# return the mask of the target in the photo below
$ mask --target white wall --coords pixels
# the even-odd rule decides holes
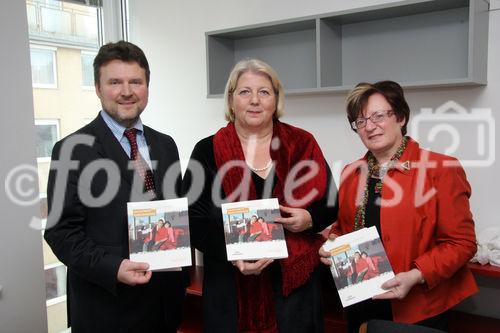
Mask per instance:
[[[351,8],[399,1],[376,1],[372,0],[342,1],[321,0],[313,1],[291,0],[256,0],[252,1],[230,0],[193,1],[183,0],[156,1],[152,0],[130,0],[131,41],[136,42],[146,51],[152,70],[150,104],[143,117],[144,121],[159,130],[172,135],[177,142],[183,159],[188,159],[194,144],[199,140],[211,134],[224,125],[222,99],[207,99],[206,77],[205,32],[220,29],[331,12]],[[345,94],[332,94],[328,95],[300,96],[286,97],[286,115],[283,120],[308,130],[316,136],[331,166],[341,161],[346,164],[362,155],[364,150],[356,135],[350,130],[345,116],[344,105]],[[500,111],[500,67],[493,62],[500,57],[500,11],[491,11],[490,16],[489,43],[488,85],[483,87],[445,88],[407,91],[407,97],[414,117],[422,108],[435,108],[452,99],[467,108],[491,108],[495,119]],[[500,186],[499,168],[497,161],[493,166],[481,169],[467,168],[467,174],[474,190],[471,202],[478,232],[489,226],[498,225],[498,190]],[[467,310],[498,317],[500,313],[499,305],[477,297]],[[500,136],[500,121],[496,121],[495,129]],[[499,284],[493,291],[500,298]],[[444,139],[436,147],[447,147]],[[497,146],[496,156],[500,159]]]
[[[207,99],[206,79],[205,32],[213,30],[342,10],[348,7],[376,4],[381,1],[317,1],[311,2],[283,0],[265,1],[236,1],[232,0],[200,1],[171,0],[166,2],[130,0],[131,40],[139,44],[146,52],[152,71],[150,104],[143,117],[145,122],[160,130],[173,135],[178,144],[182,158],[188,159],[195,142],[213,133],[224,124],[222,99]],[[290,96],[286,98],[286,115],[283,120],[306,129],[315,134],[331,166],[335,167],[334,162],[350,162],[363,154],[364,150],[358,138],[350,129],[346,120],[344,104],[345,94]],[[500,87],[500,67],[493,65],[494,59],[500,58],[500,11],[491,11],[490,17],[488,83],[486,87],[445,88],[407,91],[407,97],[414,117],[423,108],[436,108],[449,100],[453,100],[468,108],[491,108],[494,116],[500,111],[500,101],[498,94]],[[499,171],[497,162],[491,167],[479,169],[469,168],[467,173],[473,188],[472,205],[478,231],[498,223],[496,211],[492,209],[496,201],[495,189],[500,186],[500,180],[495,171]],[[497,144],[496,155],[500,158]],[[497,121],[496,130],[500,126]]]
[[[31,217],[37,215],[37,206],[21,207],[13,203],[5,193],[3,183],[0,195],[0,283],[3,287],[0,297],[0,332],[47,332],[45,300],[45,287],[43,270],[41,232],[28,227]],[[0,144],[2,155],[0,166],[0,179],[5,180],[7,175],[14,167],[25,164],[36,165],[34,142],[35,138],[33,108],[26,8],[25,2],[17,0],[2,1],[2,8],[0,12],[0,45],[2,45],[0,68],[2,75],[0,82],[0,90],[2,94],[2,105],[0,109],[3,121],[0,133]],[[33,181],[22,181],[23,191],[33,190],[34,197],[38,195],[36,174]]]

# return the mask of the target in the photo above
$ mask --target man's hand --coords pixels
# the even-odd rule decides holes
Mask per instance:
[[[398,273],[395,277],[385,282],[381,287],[384,289],[388,290],[387,292],[374,296],[373,299],[403,299],[409,292],[413,286],[423,281],[423,277],[421,272],[417,269],[412,269],[412,270],[405,272]]]
[[[149,265],[146,263],[138,262],[134,262],[127,259],[123,259],[121,263],[118,272],[117,277],[118,281],[131,286],[134,286],[138,284],[143,284],[148,283],[152,275],[152,271],[148,271]]]
[[[327,251],[324,250],[323,247],[321,247],[318,252],[320,257],[321,262],[326,265],[330,266],[333,264],[330,258],[331,257],[331,253]],[[328,238],[333,241],[337,236],[336,234],[332,233],[330,234],[329,234]]]
[[[262,271],[263,270],[275,260],[272,259],[261,259],[255,262],[252,262],[240,260],[234,261],[232,262],[234,266],[235,266],[239,269],[242,274],[247,275],[259,275]]]
[[[280,210],[285,213],[289,215],[289,217],[280,217],[275,219],[275,222],[282,223],[283,227],[292,232],[299,232],[303,231],[312,227],[312,218],[310,214],[307,210],[300,208],[295,208],[287,207],[280,205]]]

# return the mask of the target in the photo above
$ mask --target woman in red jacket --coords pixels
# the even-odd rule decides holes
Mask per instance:
[[[396,276],[382,285],[386,292],[366,301],[347,307],[349,332],[357,332],[360,324],[371,319],[383,319],[416,324],[446,330],[449,313],[449,309],[477,291],[477,286],[466,264],[476,251],[474,224],[469,206],[470,188],[463,169],[455,158],[422,149],[417,142],[405,135],[410,112],[401,87],[396,82],[383,81],[373,84],[361,83],[352,90],[347,98],[347,115],[352,128],[358,135],[368,151],[363,158],[347,166],[342,172],[339,193],[339,217],[332,230],[331,238],[366,227],[376,226]],[[329,264],[328,253],[320,250],[322,261]]]
[[[249,234],[248,241],[251,242],[252,242],[258,239],[256,238],[259,237],[263,230],[262,231],[262,226],[258,221],[257,216],[253,215],[251,218],[250,223]]]
[[[368,264],[364,258],[362,258],[359,252],[355,252],[354,257],[355,268],[356,276],[356,283],[358,283],[364,280],[364,276],[367,272],[369,267],[368,268]]]
[[[258,223],[260,224],[262,232],[260,234],[256,239],[258,241],[267,241],[272,240],[272,236],[271,231],[267,222],[261,217],[260,216],[257,220]]]

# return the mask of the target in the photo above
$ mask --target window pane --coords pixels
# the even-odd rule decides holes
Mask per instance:
[[[93,87],[94,85],[93,70],[93,62],[95,55],[93,54],[82,53],[81,55],[82,73],[82,86],[89,87]]]
[[[91,48],[98,44],[98,21],[97,8],[79,4],[74,1],[61,1],[30,0],[26,0],[30,37],[41,42],[54,42],[58,44],[69,44]],[[92,6],[96,1],[92,1]]]
[[[60,8],[61,6],[61,4],[59,0],[45,0],[45,3],[50,6],[53,7]]]
[[[29,29],[30,33],[35,32],[36,32],[37,28],[38,28],[37,25],[36,8],[34,4],[27,3],[27,14]]]
[[[76,35],[86,40],[91,43],[98,40],[98,33],[97,16],[87,13],[75,13],[75,31]]]
[[[54,60],[55,51],[47,49],[39,49],[33,48],[30,50],[31,56],[31,62],[32,76],[33,84],[46,85],[55,85]]]
[[[47,219],[48,213],[48,206],[47,199],[48,198],[44,197],[40,199],[40,218],[43,219]]]
[[[53,267],[45,270],[46,292],[46,301],[66,295],[66,270],[64,265]]]
[[[36,145],[37,157],[50,157],[52,152],[52,148],[57,141],[57,127],[54,123],[54,125],[36,125],[36,140],[37,138]]]
[[[41,13],[42,29],[46,32],[57,35],[57,34],[66,35],[71,35],[71,13],[62,11],[57,9],[47,7],[45,8],[41,8]]]

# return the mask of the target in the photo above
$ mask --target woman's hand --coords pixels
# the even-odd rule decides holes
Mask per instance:
[[[232,262],[234,266],[235,266],[239,269],[242,274],[247,275],[258,275],[269,265],[275,260],[272,259],[261,259],[255,262],[252,262],[240,260],[234,261]]]
[[[330,258],[331,257],[331,253],[327,251],[324,250],[323,247],[321,247],[318,252],[320,257],[321,262],[326,265],[330,266],[333,264]],[[337,236],[336,234],[332,233],[330,234],[329,234],[328,238],[333,241]]]
[[[312,227],[312,218],[310,214],[307,210],[300,208],[295,208],[287,207],[280,205],[280,210],[290,216],[288,217],[280,217],[275,219],[275,222],[282,223],[283,227],[292,232],[299,232],[303,231]]]
[[[403,299],[407,295],[414,285],[421,283],[423,279],[422,273],[417,269],[413,269],[406,272],[399,273],[393,278],[385,282],[381,287],[384,289],[388,290],[387,292],[374,296],[373,299]]]

